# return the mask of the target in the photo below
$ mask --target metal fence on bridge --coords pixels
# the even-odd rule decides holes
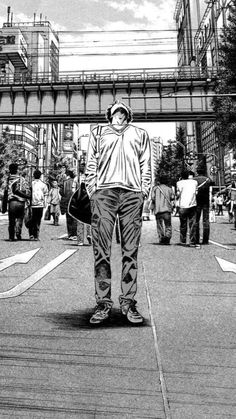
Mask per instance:
[[[169,80],[173,81],[184,80],[204,80],[208,79],[211,80],[217,77],[217,69],[214,67],[208,67],[204,69],[197,67],[183,66],[185,67],[169,68],[130,69],[125,69],[115,70],[111,69],[107,70],[90,70],[74,72],[61,72],[56,76],[49,73],[38,73],[33,75],[28,73],[24,73],[12,75],[8,74],[4,76],[0,77],[0,85],[18,84],[22,85],[33,84],[64,83],[92,83],[128,81],[160,81]]]

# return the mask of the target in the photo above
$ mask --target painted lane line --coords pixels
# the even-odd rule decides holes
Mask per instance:
[[[41,249],[39,248],[23,253],[19,254],[6,258],[0,260],[0,271],[6,269],[12,265],[16,264],[17,263],[24,263],[24,264],[28,263],[31,258]]]
[[[27,278],[19,284],[13,288],[7,291],[0,293],[0,299],[3,299],[16,297],[22,294],[30,288],[45,276],[59,265],[62,263],[74,253],[79,249],[68,249],[60,255],[51,261],[46,265]]]
[[[66,233],[58,237],[58,239],[63,239],[68,237],[68,234]]]
[[[208,241],[214,245],[224,248],[228,250],[236,250],[235,247],[231,246],[224,245],[220,243],[216,242],[212,240],[210,240]],[[174,228],[175,231],[179,233],[181,231],[178,229]],[[188,232],[187,235],[189,236]]]
[[[221,268],[224,272],[231,272],[236,273],[236,264],[220,258],[215,256],[215,257]]]
[[[165,414],[165,419],[171,419],[171,413],[168,401],[167,390],[162,364],[161,356],[159,348],[157,333],[156,327],[154,319],[152,312],[152,307],[150,293],[147,281],[144,264],[141,261],[144,278],[145,283],[146,293],[148,304],[149,314],[151,322],[151,326],[154,340],[154,344],[156,356],[157,364],[159,372],[159,377],[160,383],[163,402]]]
[[[221,244],[217,242],[210,240],[209,241],[209,242],[220,247],[224,248],[228,250],[234,250],[236,249],[232,246],[229,246]]]

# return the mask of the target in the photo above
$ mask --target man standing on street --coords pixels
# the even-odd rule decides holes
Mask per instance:
[[[196,198],[198,187],[198,182],[189,176],[193,176],[193,172],[183,171],[181,176],[181,180],[177,182],[177,192],[176,196],[179,201],[179,207],[180,229],[180,245],[186,245],[187,234],[188,224],[189,226],[189,247],[199,247],[199,245],[196,245],[196,204],[197,206]]]
[[[68,213],[68,205],[71,197],[74,191],[77,189],[78,185],[75,175],[73,171],[68,169],[66,173],[67,178],[64,181],[60,189],[60,193],[61,197],[60,206],[61,213],[62,215],[66,214],[66,224],[68,236],[66,237],[70,240],[74,240],[77,241],[77,229],[78,221]]]
[[[197,173],[199,174],[194,178],[198,183],[198,191],[196,199],[197,203],[196,212],[196,243],[200,245],[200,219],[202,214],[203,239],[201,244],[206,245],[209,243],[210,228],[209,215],[210,199],[209,192],[210,186],[212,182],[205,174],[205,170],[202,168],[198,168]]]
[[[113,231],[117,216],[119,217],[121,238],[122,260],[121,294],[119,298],[121,312],[130,323],[143,323],[143,318],[136,308],[135,296],[137,291],[137,258],[141,232],[142,220],[142,211],[144,199],[149,193],[151,181],[151,158],[149,137],[146,131],[131,124],[132,116],[132,111],[125,103],[117,101],[108,107],[106,116],[109,124],[105,126],[99,126],[93,129],[90,136],[86,173],[86,187],[91,200],[92,222],[92,238],[95,264],[94,268],[95,274],[95,294],[97,305],[89,323],[94,325],[103,323],[110,315],[113,302],[111,298],[111,267],[110,263],[111,249]]]
[[[30,189],[28,183],[23,176],[19,175],[18,164],[16,163],[11,163],[9,166],[8,191],[8,211],[9,225],[8,229],[9,233],[9,240],[14,242],[15,238],[19,240],[23,239],[21,235],[24,216],[25,206],[27,199],[30,199],[31,195]]]
[[[42,174],[40,170],[36,169],[33,174],[34,178],[32,182],[32,196],[31,200],[32,214],[32,218],[29,227],[29,232],[30,240],[34,240],[38,241],[39,237],[41,222],[43,214],[43,211],[46,205],[46,199],[48,195],[48,189],[47,184],[43,182],[41,178]]]

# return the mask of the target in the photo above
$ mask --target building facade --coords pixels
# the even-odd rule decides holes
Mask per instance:
[[[9,78],[13,77],[20,82],[28,78],[50,75],[56,79],[59,73],[59,40],[58,36],[51,26],[50,22],[42,20],[42,15],[38,21],[35,15],[32,22],[23,22],[15,23],[13,20],[13,14],[10,13],[10,7],[7,8],[7,20],[0,31],[0,82],[3,77],[6,83]],[[45,175],[49,171],[51,163],[51,156],[58,153],[60,146],[59,128],[57,124],[25,124],[23,125],[5,125],[1,126],[1,132],[7,129],[10,135],[12,140],[21,150],[22,157],[27,160],[27,166],[28,174],[32,177],[32,172],[37,166]]]
[[[209,78],[211,77],[211,70],[217,69],[219,64],[219,46],[220,36],[222,29],[227,23],[228,11],[230,0],[177,0],[174,16],[178,33],[177,37],[178,57],[178,67],[189,66],[196,67]],[[194,123],[190,121],[184,127],[186,131],[187,139],[187,150],[189,133],[192,132],[192,142],[198,154],[197,158],[205,157],[207,166],[208,174],[212,175],[215,181],[220,187],[226,183],[224,160],[225,151],[220,145],[215,130],[215,123],[209,121],[203,122],[199,121]]]

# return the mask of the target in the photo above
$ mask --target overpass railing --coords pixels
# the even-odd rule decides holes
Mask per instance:
[[[112,82],[147,81],[159,81],[170,80],[174,81],[183,80],[200,80],[213,79],[217,77],[217,69],[214,67],[208,67],[203,69],[196,67],[185,66],[175,68],[143,69],[99,70],[90,70],[71,72],[60,72],[56,76],[49,73],[38,73],[33,75],[28,73],[14,74],[7,74],[0,76],[0,85],[14,84],[15,85],[40,84],[57,83],[55,84],[70,83],[91,83]]]

